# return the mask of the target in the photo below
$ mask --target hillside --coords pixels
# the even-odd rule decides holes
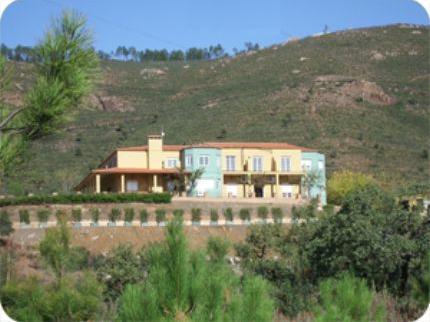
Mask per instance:
[[[32,143],[21,164],[6,182],[8,190],[13,193],[62,191],[69,189],[116,147],[145,144],[147,133],[158,133],[164,126],[167,144],[188,143],[210,140],[282,141],[315,148],[326,154],[329,175],[334,170],[349,169],[370,173],[387,186],[396,187],[408,183],[425,181],[429,178],[429,139],[430,104],[429,81],[430,74],[429,29],[424,27],[398,25],[340,32],[293,41],[234,58],[213,61],[140,64],[131,62],[103,62],[99,86],[94,94],[68,121],[60,132]],[[16,66],[15,92],[8,93],[10,103],[19,102],[19,89],[28,86],[31,66],[20,64]]]

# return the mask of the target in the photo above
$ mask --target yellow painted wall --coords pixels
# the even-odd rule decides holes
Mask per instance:
[[[221,154],[222,171],[227,171],[227,165],[226,156],[235,156],[235,171],[244,171],[243,165],[248,163],[248,171],[253,171],[253,156],[263,156],[263,171],[281,171],[281,156],[289,156],[291,159],[291,172],[301,172],[301,151],[299,150],[273,149],[275,150],[267,149],[250,149],[246,148],[244,149],[222,149]]]
[[[164,163],[164,168],[168,167],[167,166],[167,160],[171,158],[175,158],[177,161],[177,167],[181,167],[180,151],[163,151],[161,155],[162,155],[162,160]]]
[[[147,151],[118,151],[118,167],[121,168],[147,168],[148,166],[148,162]]]

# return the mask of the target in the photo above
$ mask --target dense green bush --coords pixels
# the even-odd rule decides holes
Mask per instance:
[[[140,260],[139,256],[134,252],[132,246],[120,244],[112,249],[107,255],[106,257],[103,257],[96,263],[95,268],[98,279],[106,285],[105,296],[107,299],[114,300],[122,293],[126,285],[132,283],[136,283],[144,279],[145,266],[144,262]]]
[[[133,208],[126,208],[124,211],[124,218],[125,222],[130,223],[133,221],[135,214],[135,212]]]
[[[227,254],[230,246],[230,242],[226,239],[221,237],[215,236],[211,236],[208,238],[207,247],[207,252],[212,262],[218,262],[223,261]]]
[[[18,281],[13,280],[9,282],[2,288],[1,297],[2,304],[6,309],[9,316],[18,321],[95,321],[104,308],[102,300],[103,285],[99,283],[93,275],[89,273],[85,273],[74,280],[70,278],[64,279],[58,284],[53,283],[46,285],[41,281],[34,277]]]
[[[128,284],[119,300],[117,321],[224,321],[252,321],[259,322],[272,321],[274,313],[274,305],[269,295],[268,287],[264,280],[258,277],[245,275],[242,279],[234,273],[226,263],[214,258],[209,262],[204,252],[189,252],[181,221],[174,218],[167,228],[165,243],[149,248],[147,258],[150,269],[146,278],[141,284]]]
[[[272,217],[275,223],[281,223],[284,216],[282,209],[278,207],[274,207],[276,208],[272,208],[271,211]]]
[[[233,221],[234,217],[233,209],[229,207],[230,208],[225,208],[223,212],[223,214],[225,218],[226,221]]]
[[[192,208],[191,211],[192,218],[192,222],[200,222],[201,218],[201,209],[199,208]]]
[[[93,223],[98,223],[100,216],[100,209],[98,208],[91,208],[90,212],[91,214],[91,218]]]
[[[259,208],[258,206],[257,213],[258,217],[263,220],[266,220],[268,216],[269,211],[267,207],[265,206],[260,206]]]
[[[156,215],[156,222],[159,224],[165,221],[166,219],[166,210],[164,209],[156,209],[155,213]]]
[[[242,221],[249,221],[251,217],[250,214],[250,209],[246,208],[241,208],[239,212],[239,216]]]
[[[363,322],[372,321],[379,322],[386,321],[386,308],[381,303],[375,303],[376,293],[368,288],[365,281],[349,275],[343,275],[342,277],[329,279],[322,281],[319,286],[319,292],[320,304],[313,309],[316,322],[349,321]]]
[[[118,208],[112,208],[110,213],[109,216],[109,221],[113,223],[120,219],[121,215],[121,210]]]
[[[149,218],[149,215],[147,210],[146,209],[142,209],[141,211],[140,209],[140,222],[143,223],[147,223]]]
[[[30,224],[30,218],[29,211],[25,209],[21,209],[19,212],[19,215],[20,223],[27,224],[27,225]]]
[[[0,207],[12,205],[23,205],[60,204],[71,204],[94,203],[125,203],[132,202],[155,203],[171,203],[171,195],[167,193],[150,193],[146,194],[130,193],[114,194],[116,193],[110,193],[108,194],[80,194],[58,195],[23,196],[19,197],[2,199],[0,201]]]
[[[213,222],[218,222],[219,217],[218,212],[218,210],[213,208],[214,209],[210,209],[210,221]]]
[[[72,208],[72,217],[73,221],[77,222],[81,222],[82,218],[82,209],[78,208],[74,208],[73,210]]]
[[[46,209],[41,209],[37,211],[37,216],[39,223],[46,223],[48,220],[51,214],[50,210]]]
[[[173,212],[173,216],[176,218],[182,219],[184,214],[184,210],[182,209],[174,209]]]

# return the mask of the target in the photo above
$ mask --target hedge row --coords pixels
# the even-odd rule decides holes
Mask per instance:
[[[150,193],[146,194],[126,193],[124,194],[78,194],[56,195],[47,195],[27,196],[12,198],[0,199],[0,207],[15,205],[30,205],[53,204],[71,204],[94,203],[123,203],[132,202],[155,203],[171,203],[171,195],[167,193]]]

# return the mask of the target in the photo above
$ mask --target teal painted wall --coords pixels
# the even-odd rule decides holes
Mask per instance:
[[[312,171],[320,171],[320,177],[319,187],[315,187],[311,188],[310,193],[312,198],[316,198],[320,195],[320,199],[323,206],[327,204],[326,185],[326,166],[325,157],[323,154],[316,152],[302,152],[302,160],[311,160],[311,167]],[[318,168],[318,164],[319,160],[323,162],[323,168],[320,170]]]
[[[199,179],[204,180],[213,180],[214,184],[212,189],[205,190],[208,197],[221,197],[222,193],[222,184],[221,161],[221,150],[214,148],[189,148],[184,150],[182,163],[187,171],[192,171],[198,169],[201,167],[199,163],[200,156],[208,156],[209,160],[208,165],[204,169],[203,176]],[[198,192],[196,188],[188,194],[191,196],[197,196]],[[192,164],[188,165],[186,162],[187,156],[192,156]]]

